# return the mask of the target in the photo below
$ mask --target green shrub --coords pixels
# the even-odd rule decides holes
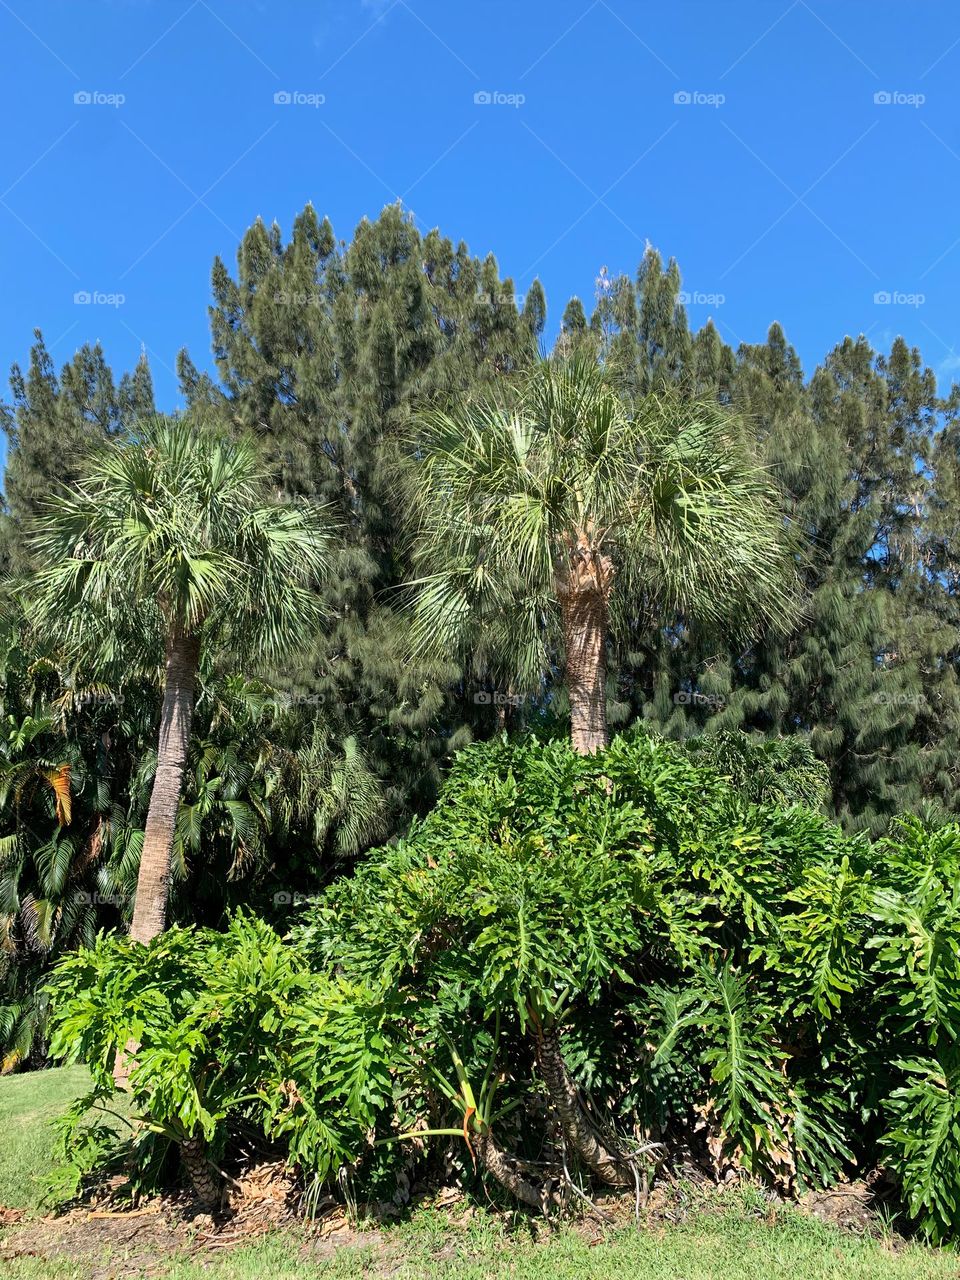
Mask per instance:
[[[215,1202],[219,1187],[218,1164],[229,1138],[243,1122],[288,1145],[290,1158],[321,1178],[358,1159],[377,1115],[393,1097],[393,1059],[378,1028],[386,1013],[363,986],[309,972],[298,949],[284,942],[269,925],[248,914],[237,914],[224,932],[172,927],[146,946],[113,936],[101,937],[93,948],[76,953],[61,964],[49,990],[53,1004],[51,1052],[54,1057],[89,1064],[95,1088],[64,1120],[62,1140],[66,1173],[60,1183],[72,1193],[81,1177],[111,1157],[110,1135],[100,1121],[88,1119],[116,1090],[117,1066],[126,1064],[130,1109],[142,1122],[141,1130],[176,1144],[194,1188],[203,1200]]]
[[[54,993],[54,1052],[90,1063],[101,1090],[110,1089],[116,1056],[133,1042],[133,1098],[154,1129],[184,1145],[200,1138],[214,1158],[239,1119],[259,1125],[318,1186],[347,1168],[379,1195],[408,1163],[408,1140],[436,1138],[529,1205],[549,1210],[582,1178],[632,1187],[662,1160],[683,1156],[723,1176],[744,1169],[789,1192],[885,1164],[899,1181],[907,1213],[929,1237],[948,1238],[960,1227],[960,829],[905,820],[879,845],[851,837],[811,808],[770,804],[771,779],[739,788],[689,748],[636,733],[620,737],[601,756],[581,758],[560,742],[498,740],[462,751],[434,811],[401,841],[376,852],[307,907],[291,940],[250,917],[236,917],[225,934],[173,929],[145,949],[107,939],[63,964]],[[809,785],[808,760],[797,757],[799,776],[778,783],[781,798]]]
[[[219,1157],[231,1126],[242,1116],[259,1116],[264,1075],[283,1052],[283,1028],[290,999],[307,977],[297,955],[268,925],[249,915],[237,915],[225,931],[172,928],[145,946],[117,936],[101,936],[93,947],[68,957],[59,967],[51,985],[52,1015],[51,1055],[89,1065],[95,1085],[93,1100],[99,1101],[113,1093],[118,1065],[126,1062],[132,1111],[142,1117],[149,1130],[177,1143],[198,1193],[208,1201],[216,1195],[209,1161]]]
[[[562,743],[497,741],[462,752],[435,810],[398,845],[373,855],[352,879],[336,883],[308,913],[299,934],[316,968],[331,967],[407,999],[402,1041],[436,1050],[442,1032],[474,1075],[486,1068],[474,1045],[482,1028],[492,1043],[495,1019],[502,1028],[497,1071],[523,1107],[546,1086],[563,1145],[576,1157],[575,1124],[564,1124],[563,1081],[544,1059],[543,1037],[552,1032],[590,1125],[605,1134],[606,1148],[629,1158],[636,1134],[711,1163],[717,1173],[743,1167],[790,1190],[885,1160],[900,1178],[908,1211],[932,1236],[953,1228],[946,1210],[960,1191],[947,1151],[926,1172],[904,1135],[929,1131],[931,1102],[915,1094],[916,1058],[946,1034],[955,1039],[960,916],[949,895],[960,863],[957,828],[931,832],[912,820],[875,848],[806,807],[753,802],[776,789],[768,776],[740,789],[702,760],[704,753],[635,733],[617,739],[602,757],[578,758]],[[807,753],[799,753],[778,788],[782,797],[813,785]],[[437,1031],[425,1037],[420,1019],[427,1004]],[[446,1123],[455,1129],[465,1109],[461,1101]]]

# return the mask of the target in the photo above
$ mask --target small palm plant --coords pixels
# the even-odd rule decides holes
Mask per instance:
[[[420,571],[412,606],[415,640],[421,650],[472,652],[476,669],[500,667],[503,677],[537,689],[561,654],[570,704],[572,745],[581,754],[592,754],[608,744],[605,685],[606,646],[612,622],[643,612],[661,626],[677,615],[749,630],[765,620],[784,620],[792,611],[794,573],[776,488],[752,455],[742,423],[717,404],[695,404],[667,394],[646,397],[628,414],[602,365],[582,359],[541,361],[522,386],[514,408],[491,402],[424,414],[415,479],[420,518],[415,554]]]
[[[156,768],[146,822],[131,937],[145,943],[165,928],[170,872],[202,645],[222,647],[250,660],[276,661],[311,638],[319,621],[317,598],[310,584],[325,571],[330,535],[323,510],[266,500],[268,478],[252,441],[228,439],[195,420],[155,420],[136,439],[110,446],[93,462],[77,490],[51,501],[50,513],[38,523],[32,543],[42,565],[33,584],[33,617],[36,627],[54,630],[64,647],[100,667],[115,659],[149,663],[164,654],[163,696]]]

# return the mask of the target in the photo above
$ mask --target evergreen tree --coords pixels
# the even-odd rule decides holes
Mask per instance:
[[[561,323],[561,330],[557,340],[556,348],[557,354],[565,358],[572,358],[582,352],[585,343],[589,341],[590,334],[582,301],[577,297],[571,297],[564,310]]]
[[[13,405],[0,406],[0,423],[8,438],[8,451],[4,488],[7,513],[3,527],[3,548],[9,571],[22,573],[32,562],[22,534],[27,523],[41,513],[54,494],[73,488],[91,453],[124,430],[126,424],[153,411],[153,393],[149,366],[143,354],[133,374],[124,376],[118,390],[100,344],[84,344],[57,376],[40,330],[36,330],[26,374],[15,364],[10,375]]]
[[[132,374],[124,374],[121,379],[118,392],[118,403],[121,420],[128,425],[152,420],[156,414],[152,377],[145,351],[143,350]]]
[[[778,480],[808,598],[804,615],[788,636],[766,632],[745,648],[681,615],[661,617],[638,596],[610,654],[608,713],[612,727],[642,715],[676,736],[737,725],[764,735],[806,733],[832,772],[831,806],[849,826],[881,827],[892,812],[928,805],[958,812],[960,516],[960,390],[940,401],[933,374],[902,340],[879,356],[864,338],[843,340],[808,380],[778,323],[762,342],[730,348],[710,320],[694,333],[688,324],[677,263],[648,247],[634,277],[599,272],[592,315],[573,297],[562,311],[557,354],[599,358],[630,407],[657,393],[718,400]],[[177,369],[186,402],[258,435],[278,495],[323,502],[335,512],[343,539],[321,602],[334,620],[305,662],[280,675],[292,696],[319,699],[337,741],[355,733],[389,787],[395,818],[428,801],[451,749],[522,717],[473,701],[495,677],[489,668],[410,658],[395,592],[412,575],[409,481],[416,488],[423,444],[416,426],[421,409],[508,399],[545,340],[547,304],[539,281],[520,300],[491,255],[482,260],[436,230],[422,236],[398,205],[360,223],[348,244],[308,205],[296,219],[289,239],[258,220],[243,237],[233,275],[219,259],[213,264],[211,322],[216,376],[201,372],[183,351]],[[26,370],[12,369],[12,403],[1,412],[9,443],[0,562],[15,573],[30,567],[22,530],[52,493],[72,486],[89,450],[150,420],[155,404],[146,356],[116,383],[98,346],[83,346],[58,374],[38,331]],[[696,691],[714,698],[698,705],[681,698]]]
[[[789,636],[766,635],[745,651],[734,650],[710,637],[689,635],[682,626],[654,649],[644,682],[649,698],[643,713],[671,732],[681,734],[735,727],[770,734],[808,733],[815,752],[831,768],[832,810],[850,827],[883,828],[890,816],[933,799],[950,807],[956,785],[943,770],[952,759],[957,723],[952,629],[936,615],[944,609],[942,584],[921,553],[927,482],[925,461],[937,423],[938,403],[932,375],[900,340],[886,357],[877,357],[864,338],[844,340],[806,386],[797,356],[775,324],[765,344],[739,348],[732,397],[743,413],[755,422],[768,464],[785,489],[785,515],[796,531],[807,602],[801,623]],[[698,711],[678,710],[671,696],[687,679],[711,699]]]
[[[417,449],[409,433],[417,406],[471,396],[512,378],[534,358],[546,318],[546,302],[537,282],[519,310],[511,280],[501,278],[493,256],[481,261],[434,230],[422,237],[400,206],[389,206],[376,221],[362,220],[348,246],[336,240],[331,226],[308,205],[295,221],[291,238],[285,245],[279,228],[253,224],[239,249],[236,280],[219,260],[214,264],[211,321],[216,362],[228,413],[237,424],[260,433],[280,492],[323,500],[336,512],[345,538],[336,571],[325,588],[323,605],[335,621],[304,668],[286,673],[294,695],[322,698],[326,712],[343,732],[356,732],[389,782],[396,812],[405,812],[410,802],[429,801],[447,753],[497,723],[488,709],[476,705],[455,664],[407,660],[406,628],[395,615],[395,589],[410,575],[405,540],[409,505],[399,479],[404,457]],[[184,392],[191,404],[218,394],[182,355],[179,368]]]

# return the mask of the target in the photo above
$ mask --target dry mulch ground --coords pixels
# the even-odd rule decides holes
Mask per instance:
[[[59,1214],[37,1217],[0,1207],[0,1225],[11,1227],[0,1245],[0,1262],[21,1257],[66,1258],[85,1261],[110,1255],[110,1263],[102,1275],[122,1275],[125,1271],[162,1275],[172,1255],[184,1257],[233,1247],[269,1230],[293,1223],[297,1218],[292,1176],[281,1162],[258,1165],[227,1185],[222,1212],[216,1215],[198,1211],[187,1193],[157,1197],[135,1206],[117,1201],[115,1184],[93,1202]]]

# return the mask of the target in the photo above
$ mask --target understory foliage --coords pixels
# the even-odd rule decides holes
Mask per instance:
[[[6,714],[0,726],[0,879],[0,1072],[42,1063],[46,1050],[44,981],[52,964],[79,944],[92,946],[99,931],[129,928],[151,785],[156,771],[157,672],[148,664],[119,682],[82,680],[54,647],[28,649],[16,630],[0,638],[0,694]],[[263,680],[221,673],[208,661],[201,669],[196,712],[173,848],[170,910],[173,921],[222,926],[227,910],[244,903],[279,921],[289,914],[291,900],[319,889],[337,864],[383,834],[383,792],[355,738],[337,740],[322,709],[298,703]]]
[[[466,1177],[480,1176],[547,1212],[592,1184],[648,1180],[665,1161],[691,1160],[719,1177],[743,1169],[788,1193],[883,1165],[898,1183],[906,1215],[932,1240],[951,1238],[960,1226],[960,831],[906,818],[881,843],[848,834],[807,804],[823,790],[815,763],[793,744],[776,764],[772,746],[732,738],[709,753],[633,731],[593,758],[576,756],[564,742],[497,739],[461,752],[435,809],[403,839],[376,851],[309,905],[288,940],[251,915],[237,915],[225,935],[175,928],[144,949],[107,937],[63,963],[53,986],[54,1051],[91,1064],[100,1093],[111,1090],[114,1058],[132,1041],[139,1046],[130,1079],[134,1101],[154,1129],[180,1143],[199,1137],[216,1161],[240,1125],[256,1124],[318,1187],[345,1175],[372,1195],[387,1195],[410,1162],[450,1151]]]

